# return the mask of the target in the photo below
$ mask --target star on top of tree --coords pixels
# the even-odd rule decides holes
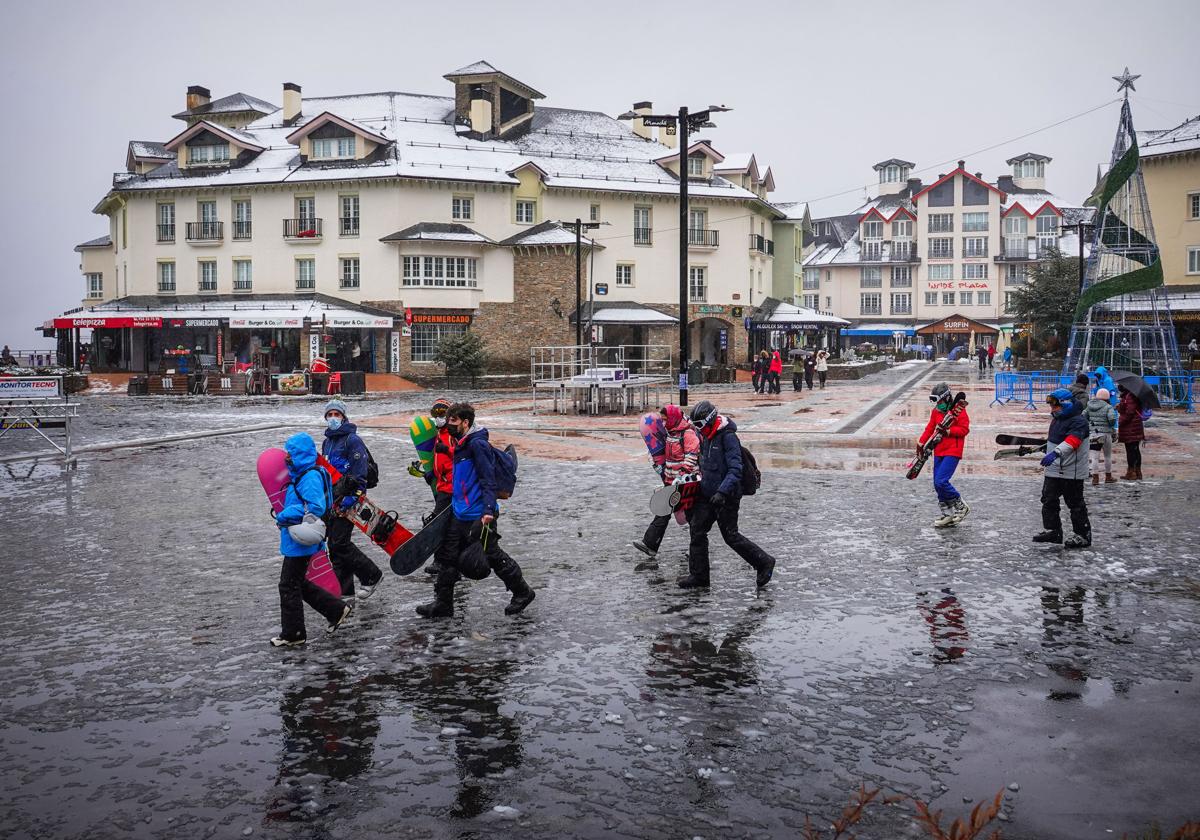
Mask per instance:
[[[1136,91],[1136,89],[1133,83],[1136,79],[1140,78],[1140,74],[1131,74],[1127,65],[1122,76],[1116,76],[1110,77],[1115,81],[1119,82],[1118,93],[1127,89]]]

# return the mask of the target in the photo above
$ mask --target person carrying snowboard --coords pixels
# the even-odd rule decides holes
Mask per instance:
[[[431,488],[434,498],[434,509],[423,521],[430,522],[452,504],[453,454],[454,440],[446,427],[446,416],[452,402],[445,398],[438,398],[433,404],[430,413],[430,419],[438,430],[433,449],[434,455],[431,470],[421,475]],[[426,572],[430,574],[438,574],[442,567],[439,554],[435,553],[434,560],[426,566]]]
[[[693,407],[690,421],[699,433],[701,449],[700,457],[701,485],[690,514],[689,574],[677,579],[677,585],[684,589],[709,586],[709,552],[708,535],[713,525],[717,525],[725,542],[756,571],[757,588],[764,588],[772,578],[776,560],[739,531],[738,520],[742,491],[743,462],[740,443],[734,422],[720,415],[715,405],[703,399]]]
[[[518,564],[498,545],[501,537],[495,527],[499,515],[493,454],[487,428],[475,426],[475,409],[468,403],[455,403],[447,412],[446,428],[455,441],[453,451],[452,514],[439,554],[443,567],[436,577],[433,602],[416,607],[417,614],[427,618],[454,616],[453,590],[462,572],[473,541],[482,541],[485,563],[500,578],[512,596],[504,611],[506,615],[514,615],[524,610],[535,598],[535,592],[527,583]],[[478,577],[486,576],[486,569]]]
[[[1041,461],[1045,474],[1041,496],[1043,531],[1032,538],[1034,542],[1061,543],[1068,548],[1083,548],[1091,545],[1091,527],[1084,496],[1084,481],[1088,473],[1088,461],[1083,449],[1084,442],[1089,440],[1089,423],[1082,406],[1069,388],[1058,388],[1048,395],[1046,401],[1050,408],[1052,417],[1047,436],[1047,453]],[[1064,541],[1060,513],[1060,499],[1065,500],[1070,513],[1073,534]]]
[[[964,404],[942,439],[933,450],[933,483],[938,499],[940,514],[933,524],[939,528],[955,525],[962,521],[971,510],[950,482],[963,456],[965,438],[969,433],[969,418]],[[930,400],[935,403],[924,431],[918,441],[918,454],[935,432],[936,428],[953,406],[954,396],[946,383],[939,383],[932,389]]]
[[[343,475],[334,489],[335,501],[335,514],[328,526],[328,549],[329,557],[345,598],[353,598],[355,594],[355,578],[363,586],[357,597],[366,601],[382,580],[383,574],[379,567],[354,544],[352,538],[355,526],[344,513],[356,504],[360,496],[365,492],[370,455],[365,445],[357,434],[357,426],[349,421],[346,404],[336,397],[327,403],[324,414],[326,428],[321,454]]]
[[[280,549],[283,559],[279,582],[281,633],[269,641],[274,647],[297,647],[306,643],[306,633],[303,605],[307,604],[322,615],[328,623],[327,632],[332,633],[350,616],[353,607],[307,579],[306,575],[310,557],[321,548],[321,543],[303,544],[293,538],[288,526],[301,525],[307,512],[325,520],[332,500],[327,474],[317,466],[317,451],[312,439],[307,433],[296,433],[284,443],[290,482],[286,490],[283,507],[274,517],[280,533]]]
[[[671,484],[679,477],[697,474],[699,466],[700,444],[699,436],[679,406],[674,404],[668,404],[661,409],[663,427],[665,431],[663,460],[660,474],[665,485]],[[656,555],[672,517],[670,514],[655,517],[641,540],[634,541],[635,548],[653,559]]]

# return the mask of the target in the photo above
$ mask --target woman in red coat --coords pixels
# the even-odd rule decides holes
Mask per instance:
[[[1121,396],[1117,408],[1118,419],[1117,440],[1125,445],[1128,467],[1124,480],[1142,480],[1140,443],[1146,439],[1142,417],[1143,408],[1139,399],[1130,391],[1118,384],[1118,390]]]
[[[770,379],[770,393],[781,394],[780,380],[783,369],[782,359],[779,351],[775,350],[772,354],[769,367]]]

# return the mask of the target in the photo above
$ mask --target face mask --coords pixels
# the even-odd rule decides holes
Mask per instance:
[[[446,421],[445,417],[436,417],[436,416],[432,418],[434,424],[436,428],[440,429],[446,426]]]
[[[328,428],[333,431],[338,430],[342,425],[343,421],[341,418],[331,417],[326,420]]]

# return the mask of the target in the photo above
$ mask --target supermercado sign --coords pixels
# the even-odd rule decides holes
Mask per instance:
[[[470,325],[472,318],[471,314],[439,313],[413,313],[412,318],[412,324],[461,324]]]
[[[0,400],[13,399],[48,399],[62,396],[62,379],[55,377],[0,377]]]

